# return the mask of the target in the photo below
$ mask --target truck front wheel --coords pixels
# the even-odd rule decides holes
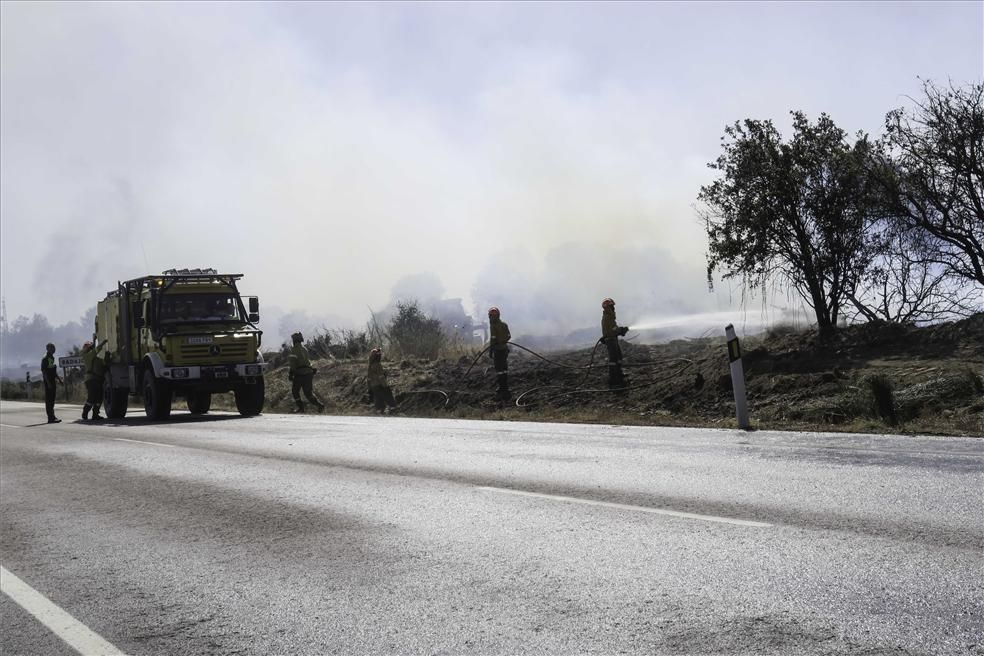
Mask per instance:
[[[129,391],[127,388],[116,388],[112,386],[112,375],[107,375],[104,384],[104,408],[107,417],[111,419],[122,419],[126,416]]]
[[[252,416],[259,415],[262,411],[265,399],[265,387],[263,378],[261,376],[256,383],[250,384],[241,384],[235,388],[234,393],[237,409],[242,416]]]
[[[200,415],[208,413],[210,409],[212,397],[211,392],[189,392],[187,396],[187,403],[189,411],[193,414]]]
[[[171,410],[172,392],[165,382],[155,377],[152,371],[147,371],[144,375],[143,393],[145,412],[147,417],[154,420],[163,420],[168,418]]]

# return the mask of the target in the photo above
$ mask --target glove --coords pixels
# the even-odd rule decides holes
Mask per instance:
[[[627,326],[624,326],[619,328],[619,335],[624,337],[627,333],[629,329]]]
[[[289,381],[293,381],[294,377],[294,373],[292,372],[288,372],[288,379]]]

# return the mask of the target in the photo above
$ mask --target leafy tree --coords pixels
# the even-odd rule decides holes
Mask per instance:
[[[446,339],[439,320],[427,317],[420,309],[416,300],[398,302],[396,313],[389,322],[387,333],[391,344],[395,346],[402,354],[433,359],[437,357]]]
[[[914,254],[923,262],[934,265],[947,275],[984,286],[984,101],[984,83],[941,88],[930,81],[923,81],[924,98],[908,110],[900,108],[888,113],[885,120],[887,149],[872,172],[884,190],[887,210],[907,236]]]
[[[867,228],[873,217],[874,196],[867,169],[875,147],[860,132],[855,142],[849,145],[846,134],[824,113],[812,124],[802,112],[793,112],[793,138],[786,143],[771,121],[746,120],[728,127],[722,140],[724,153],[708,167],[721,172],[723,177],[700,189],[699,200],[709,242],[708,278],[717,270],[724,270],[726,278],[741,276],[748,286],[756,287],[776,278],[787,281],[814,311],[821,332],[828,333],[836,328],[843,305],[855,291],[868,264]]]

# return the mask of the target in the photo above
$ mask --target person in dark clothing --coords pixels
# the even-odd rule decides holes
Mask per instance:
[[[99,344],[93,347],[93,342],[87,342],[83,345],[82,354],[85,370],[85,385],[87,393],[87,399],[82,412],[82,420],[88,420],[90,411],[94,412],[91,419],[98,421],[104,419],[100,414],[100,410],[103,399],[103,387],[107,366],[104,358],[99,357],[99,351],[104,347],[108,340],[104,340]],[[97,339],[94,334],[93,339]]]
[[[377,348],[371,351],[369,358],[367,379],[370,398],[378,412],[383,413],[387,408],[394,409],[397,405],[393,393],[387,382],[386,374],[381,362],[381,350]]]
[[[496,373],[497,391],[498,400],[507,400],[511,398],[508,380],[508,358],[509,350],[508,343],[512,337],[507,324],[500,319],[500,310],[496,307],[491,307],[488,312],[490,329],[490,339],[489,350]]]
[[[628,327],[619,327],[616,320],[614,299],[606,298],[602,303],[603,312],[602,321],[602,342],[606,345],[608,352],[608,368],[609,372],[608,383],[610,388],[623,388],[627,385],[622,369],[622,354],[618,337],[626,335]]]
[[[54,356],[56,349],[54,344],[48,343],[46,346],[46,353],[41,362],[41,369],[45,395],[45,405],[48,423],[59,423],[62,421],[56,417],[54,413],[54,408],[56,392],[56,383],[64,384],[64,382],[57,372],[57,362]]]
[[[288,378],[292,383],[292,395],[295,402],[294,413],[303,413],[306,407],[301,399],[302,389],[307,399],[317,407],[322,413],[326,407],[314,393],[313,388],[313,377],[316,371],[311,365],[310,357],[307,350],[303,345],[303,333],[297,332],[292,335],[293,344],[289,351],[289,365]]]

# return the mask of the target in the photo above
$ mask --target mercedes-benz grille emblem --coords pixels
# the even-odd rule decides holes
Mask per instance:
[[[221,353],[221,349],[219,345],[214,345],[210,346],[209,351],[210,355],[216,356],[220,354]]]

